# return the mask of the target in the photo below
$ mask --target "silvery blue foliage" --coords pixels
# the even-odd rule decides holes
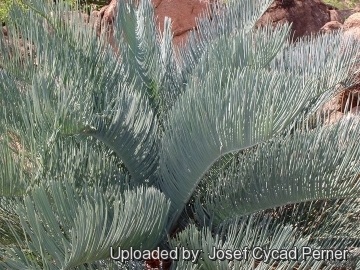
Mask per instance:
[[[146,261],[133,259],[125,263],[110,260],[110,247],[119,247],[123,250],[135,249],[141,252],[159,247],[163,250],[201,250],[202,257],[195,264],[182,258],[172,261],[171,269],[331,269],[336,265],[358,265],[359,206],[359,120],[355,117],[347,117],[329,126],[322,118],[320,108],[338,93],[339,86],[352,86],[359,48],[357,43],[339,33],[306,37],[294,43],[289,41],[290,25],[255,28],[255,23],[271,4],[270,0],[229,1],[226,5],[209,6],[208,15],[198,19],[196,31],[191,32],[185,46],[173,47],[170,17],[165,19],[163,32],[158,32],[150,0],[143,0],[137,5],[119,1],[114,28],[115,48],[108,46],[106,36],[96,37],[93,27],[85,24],[75,11],[70,20],[63,20],[70,11],[66,3],[46,4],[39,0],[26,1],[27,11],[14,6],[10,14],[8,42],[0,35],[0,144],[0,268],[5,269],[145,269]],[[245,246],[262,250],[300,250],[297,259],[258,258],[254,255],[241,260],[212,260],[206,255],[214,250],[244,250]],[[335,262],[310,256],[303,261],[304,246],[312,250],[342,249],[350,254],[346,262]],[[36,49],[28,54],[21,53],[19,35]]]

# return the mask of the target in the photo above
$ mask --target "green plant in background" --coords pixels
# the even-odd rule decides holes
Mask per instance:
[[[337,8],[341,10],[348,9],[350,9],[356,7],[360,2],[359,0],[324,0],[324,2]]]
[[[77,7],[75,6],[77,5],[83,8],[87,6],[91,5],[93,9],[98,9],[106,5],[110,1],[104,0],[79,0],[81,1],[73,0],[66,0],[67,3],[73,7]],[[18,4],[18,5],[22,3],[22,0],[1,0],[0,3],[0,22],[4,23],[8,18],[8,13],[13,3]],[[44,4],[48,0],[43,0]]]
[[[8,10],[9,10],[13,1],[11,0],[2,0],[0,3],[0,21],[3,22],[7,19]]]
[[[340,33],[304,38],[295,43],[287,43],[290,25],[255,29],[255,23],[273,1],[230,1],[226,7],[214,9],[211,19],[203,18],[185,45],[175,52],[172,44],[171,21],[166,17],[162,34],[157,33],[151,1],[142,0],[137,7],[123,3],[119,4],[114,34],[120,57],[106,42],[105,36],[97,39],[93,29],[74,14],[71,20],[63,20],[67,6],[62,3],[55,5],[33,0],[27,10],[16,7],[10,12],[9,43],[0,38],[0,144],[0,268],[5,269],[144,269],[145,261],[135,260],[124,263],[110,259],[110,248],[147,250],[159,247],[165,251],[179,247],[204,251],[197,265],[182,259],[172,262],[172,269],[329,269],[350,264],[358,269],[359,226],[356,215],[359,211],[359,118],[347,117],[335,124],[326,125],[320,121],[309,127],[308,120],[316,118],[322,105],[337,94],[339,84],[350,86],[359,44],[343,38]],[[299,249],[298,260],[256,260],[251,256],[246,260],[210,260],[207,255],[213,248],[234,250],[258,246],[265,249]],[[312,257],[301,260],[303,246],[315,249],[349,249],[348,261],[318,260]],[[18,34],[35,46],[35,51],[24,55],[19,47]]]

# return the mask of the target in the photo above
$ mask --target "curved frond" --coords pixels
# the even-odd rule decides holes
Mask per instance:
[[[308,116],[318,110],[321,106],[335,95],[338,94],[338,90],[351,86],[354,82],[354,74],[358,60],[359,43],[354,38],[344,38],[343,32],[328,34],[318,34],[313,36],[300,38],[296,43],[286,43],[283,48],[269,64],[269,70],[294,72],[297,74],[301,74],[309,78],[313,78],[314,87],[318,89],[332,89],[324,96],[320,96],[309,103],[309,107],[306,112]]]
[[[299,39],[296,43],[286,43],[283,48],[274,58],[270,63],[269,67],[271,70],[296,72],[298,74],[310,75],[317,78],[318,87],[324,88],[335,87],[337,84],[342,83],[348,78],[352,78],[350,70],[353,67],[357,60],[356,55],[360,48],[356,41],[352,38],[344,38],[343,32],[336,32],[338,33],[316,35]],[[323,80],[325,76],[328,80]]]
[[[294,74],[270,72],[260,72],[249,69],[240,70],[223,78],[223,67],[214,66],[205,77],[194,79],[186,92],[182,95],[169,114],[166,131],[162,141],[162,158],[160,162],[162,177],[162,187],[165,193],[172,199],[174,212],[181,209],[188,200],[202,177],[216,160],[225,154],[245,149],[261,142],[267,140],[283,131],[297,116],[311,99],[320,93],[313,88],[312,81],[305,81],[304,77]]]
[[[241,29],[237,29],[230,35],[222,36],[208,45],[207,51],[193,71],[194,76],[204,76],[204,72],[212,71],[213,67],[218,64],[221,67],[226,67],[230,72],[234,72],[236,69],[241,68],[250,67],[256,69],[268,67],[269,64],[282,48],[288,37],[290,30],[290,25],[286,24],[287,25],[276,26],[275,28],[270,25],[264,27],[250,32]]]
[[[172,40],[171,19],[165,18],[163,33],[159,34],[157,25],[153,10],[153,6],[150,0],[144,0],[139,3],[136,9],[133,4],[119,2],[115,26],[115,45],[121,53],[121,61],[127,70],[129,76],[128,81],[134,83],[136,91],[147,94],[151,105],[154,110],[160,116],[165,113],[174,102],[179,94],[182,92],[184,79],[179,71],[175,61],[173,44]]]
[[[9,248],[5,250],[5,261],[1,264],[12,269],[26,269],[31,266],[31,269],[67,269],[109,257],[110,247],[119,247],[126,249],[132,247],[140,249],[151,249],[160,241],[163,236],[169,205],[164,195],[154,188],[145,189],[141,187],[133,191],[127,191],[122,194],[114,194],[113,199],[109,202],[103,194],[95,189],[85,189],[79,196],[70,185],[51,182],[47,191],[42,185],[34,189],[29,196],[25,197],[24,204],[19,204],[16,210],[28,239],[24,243],[30,250],[18,250]],[[26,253],[42,254],[42,259],[38,261],[27,258]]]
[[[164,137],[162,143],[162,158],[160,165],[163,176],[162,187],[164,191],[173,201],[173,208],[176,212],[186,204],[200,179],[217,159],[226,154],[247,148],[281,133],[284,128],[291,125],[303,114],[315,110],[330,96],[334,94],[336,85],[350,76],[359,46],[352,41],[341,42],[341,36],[324,37],[317,42],[315,37],[308,39],[308,50],[298,52],[296,45],[287,47],[292,48],[293,54],[282,59],[273,59],[281,48],[287,34],[287,29],[276,29],[273,33],[277,38],[264,38],[271,35],[270,29],[259,30],[259,35],[239,31],[222,43],[228,50],[214,44],[214,50],[209,50],[209,57],[204,57],[195,70],[197,72],[188,84],[186,92],[179,98],[169,114]],[[278,68],[290,64],[293,58],[295,63],[304,63],[301,58],[320,42],[328,45],[337,44],[333,50],[340,50],[339,55],[332,57],[318,57],[319,65],[328,66],[333,71],[331,81],[327,70],[320,73],[318,69],[308,68],[299,73],[297,69]],[[256,47],[248,44],[249,40],[256,42],[256,38],[260,38],[259,42],[261,50],[257,52]],[[277,60],[281,63],[274,67]]]
[[[30,11],[26,12],[14,11],[16,18],[16,25],[21,31],[22,37],[35,44],[37,55],[37,66],[29,76],[21,76],[11,71],[22,69],[21,65],[13,59],[7,63],[6,70],[10,73],[8,78],[17,81],[11,87],[2,91],[20,93],[18,102],[22,119],[16,124],[19,134],[25,140],[30,140],[31,149],[37,151],[43,148],[43,144],[51,144],[56,137],[60,135],[88,134],[103,142],[122,159],[132,176],[133,181],[141,184],[147,181],[153,181],[153,175],[158,166],[157,133],[157,121],[147,97],[143,94],[135,91],[136,87],[133,82],[128,82],[128,71],[111,50],[101,47],[92,33],[76,15],[72,13],[72,20],[66,22],[68,9],[60,4],[51,7],[49,13],[38,9],[41,5],[36,1]],[[57,46],[65,37],[67,41],[61,46]],[[41,24],[47,24],[50,28],[44,28]],[[34,25],[38,25],[39,29],[35,31]]]
[[[273,0],[263,0],[259,1],[247,0],[242,1],[230,1],[225,5],[220,6],[215,4],[214,6],[210,7],[206,14],[197,20],[197,24],[196,31],[191,31],[188,39],[184,47],[179,49],[180,61],[181,61],[183,70],[191,74],[193,69],[207,52],[209,44],[211,46],[213,41],[236,34],[239,30],[248,33],[254,29],[256,23],[267,9],[272,4]]]
[[[153,183],[158,164],[158,125],[156,117],[145,99],[130,89],[123,89],[112,105],[103,115],[95,115],[92,121],[84,127],[81,133],[93,136],[103,142],[113,150],[123,161],[132,176],[134,181],[138,183],[150,182]]]
[[[304,238],[299,235],[296,230],[288,226],[281,225],[275,223],[268,217],[262,217],[250,216],[239,219],[223,224],[214,235],[208,228],[199,229],[192,225],[177,235],[174,239],[170,240],[172,248],[177,246],[195,250],[201,250],[201,257],[198,262],[200,269],[267,269],[272,265],[276,265],[276,262],[272,259],[262,263],[268,268],[255,268],[260,262],[260,260],[256,260],[252,254],[253,248],[258,247],[265,249],[283,249],[288,250],[295,247],[299,249],[308,244],[308,238]],[[242,258],[237,260],[219,259],[214,258],[214,250],[231,250],[229,251],[241,250]],[[278,262],[285,265],[290,269],[295,266],[299,265],[296,260],[292,261]],[[298,268],[302,270],[307,268]],[[297,254],[301,256],[301,252]]]
[[[196,265],[201,269],[262,269],[266,270],[271,269],[297,269],[302,270],[309,269],[313,270],[328,269],[332,269],[335,267],[341,267],[356,262],[359,255],[349,249],[360,242],[356,232],[351,233],[352,227],[349,226],[341,232],[349,232],[344,239],[334,237],[327,241],[323,241],[311,233],[304,234],[300,227],[294,222],[297,215],[291,216],[282,215],[280,218],[272,217],[263,212],[259,212],[248,216],[234,218],[226,222],[221,223],[214,232],[206,227],[200,229],[193,225],[191,225],[183,231],[177,234],[170,242],[171,247],[182,247],[193,250],[201,250],[201,256]],[[318,260],[310,256],[304,257],[304,252],[303,247],[309,247],[313,250],[315,249],[322,250],[326,249],[339,250],[347,250],[347,261]],[[328,228],[330,223],[335,223],[343,225],[347,222],[335,211],[331,207],[327,207],[328,215],[317,228],[318,235],[322,235]],[[292,258],[282,260],[274,258],[277,254],[275,252],[273,256],[266,257],[265,254],[260,252],[265,250],[268,252],[271,250],[279,251],[283,250],[288,252],[292,250]],[[239,251],[237,255],[241,254],[241,258],[235,259],[224,258],[220,260],[220,256],[224,256],[226,251],[234,252],[235,250]],[[329,235],[333,236],[338,227],[330,226]],[[350,235],[358,239],[354,241],[346,241]],[[359,210],[359,203],[356,207],[352,206],[352,210]],[[214,259],[215,250],[221,250]],[[354,205],[354,201],[350,202],[349,203]],[[331,217],[334,212],[334,218]]]
[[[306,201],[335,198],[358,197],[360,184],[358,180],[360,169],[358,161],[360,150],[358,145],[360,125],[355,119],[346,119],[336,125],[320,127],[309,132],[299,131],[285,138],[277,138],[265,143],[259,144],[256,148],[237,155],[232,159],[231,164],[210,173],[204,180],[206,184],[203,188],[206,200],[202,201],[210,216],[214,215],[215,224],[237,215],[243,215],[269,208]]]

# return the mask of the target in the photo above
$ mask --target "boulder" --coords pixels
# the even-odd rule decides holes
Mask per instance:
[[[155,15],[158,22],[162,31],[163,29],[164,20],[165,16],[172,18],[172,27],[174,38],[174,44],[180,44],[184,42],[186,38],[189,31],[195,28],[196,25],[195,18],[199,17],[206,9],[207,4],[209,4],[209,0],[174,0],[170,1],[164,0],[155,0],[153,2],[155,9]]]
[[[344,29],[347,30],[351,29],[352,28],[358,28],[360,25],[360,12],[358,12],[353,14],[345,20],[344,25]]]
[[[194,29],[196,25],[195,18],[201,15],[205,10],[210,0],[152,0],[152,2],[156,19],[160,27],[160,31],[163,31],[164,17],[171,17],[175,44],[180,44],[185,41],[187,35],[190,30]],[[113,45],[114,41],[112,37],[113,32],[112,27],[114,19],[114,15],[116,10],[117,0],[112,0],[108,5],[103,7],[97,14],[97,19],[95,25],[98,36],[105,30],[107,33],[110,44]]]
[[[338,21],[331,21],[327,23],[319,30],[324,33],[329,33],[340,30],[341,28],[342,30],[343,25]]]
[[[261,26],[265,25],[268,21],[272,21],[273,24],[284,23],[288,22],[292,23],[292,32],[294,40],[305,35],[309,35],[313,33],[317,33],[326,23],[330,21],[329,7],[320,0],[276,0],[270,7],[267,11],[260,19],[257,23],[257,26]]]
[[[350,9],[346,10],[336,10],[332,9],[334,10],[329,10],[330,21],[337,21],[341,23],[345,23],[344,22],[348,17],[357,12],[358,11]]]
[[[343,27],[344,31],[344,35],[350,37],[360,40],[360,12],[356,12],[358,13],[355,13],[345,20]]]
[[[358,72],[354,80],[354,84],[350,87],[345,90],[338,95],[338,111],[347,113],[348,112],[352,112],[353,108],[358,106],[360,101],[360,75]],[[344,33],[344,38],[354,38],[360,41],[360,12],[356,12],[348,18],[347,18],[342,26]],[[354,69],[357,70],[360,68],[360,66],[357,64]]]

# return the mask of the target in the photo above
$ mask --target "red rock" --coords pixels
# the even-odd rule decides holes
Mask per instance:
[[[275,0],[269,9],[261,18],[256,26],[263,26],[270,20],[273,24],[291,22],[294,38],[296,38],[318,32],[330,19],[329,6],[325,4],[320,0]],[[180,44],[186,39],[188,32],[196,27],[195,18],[202,14],[206,10],[206,5],[215,0],[152,0],[155,10],[155,15],[160,26],[160,32],[163,28],[164,16],[171,17],[175,44]],[[114,18],[114,12],[116,9],[117,0],[112,0],[109,5],[100,10],[98,20],[96,24],[98,34],[103,30],[104,26],[103,22],[106,22],[111,28]],[[112,30],[108,29],[109,35],[112,35]],[[340,17],[335,20],[341,20]]]
[[[320,0],[287,0],[286,2],[282,0],[276,0],[258,22],[256,26],[262,26],[266,24],[269,20],[275,24],[288,22],[292,22],[292,31],[294,39],[317,32],[330,20],[329,7]]]
[[[349,30],[350,28],[359,27],[360,25],[360,12],[356,12],[358,13],[355,13],[345,20],[344,24],[344,28],[345,30]]]
[[[153,2],[155,2],[156,6],[155,11],[155,15],[160,26],[161,32],[163,29],[164,20],[165,16],[172,18],[172,28],[174,36],[174,41],[178,44],[184,41],[187,36],[187,33],[191,30],[196,26],[195,18],[200,16],[206,9],[206,5],[210,2],[205,0],[174,0],[170,1],[166,0],[157,0]]]
[[[358,84],[355,84],[355,85],[347,89],[338,95],[338,111],[341,112],[347,112],[351,110],[351,108],[355,107],[359,105],[359,96],[360,88]]]
[[[330,33],[331,32],[339,30],[344,26],[338,21],[331,21],[327,23],[319,30],[322,32]]]
[[[344,30],[344,35],[353,37],[359,40],[360,40],[360,13],[355,13],[352,15],[347,19],[345,21],[343,26]]]
[[[355,10],[329,10],[330,17],[330,21],[337,21],[343,24],[346,19],[347,18],[356,12]]]
[[[96,30],[97,36],[100,36],[104,31],[107,36],[107,42],[114,48],[117,53],[118,49],[115,44],[113,33],[114,33],[113,28],[113,23],[115,15],[116,10],[117,0],[112,0],[109,5],[102,7],[99,12],[94,12],[93,11],[92,16],[94,19],[94,25]]]
[[[154,14],[160,27],[160,31],[163,31],[164,20],[165,16],[171,18],[175,44],[180,44],[186,39],[187,33],[195,27],[195,18],[201,15],[206,9],[209,0],[152,0],[152,3],[155,9]],[[105,6],[99,11],[96,26],[98,36],[104,29],[106,24],[109,26],[108,30],[109,40],[111,44],[115,41],[111,37],[113,33],[112,26],[114,19],[114,14],[116,10],[117,0],[112,0],[109,5]]]
[[[336,21],[341,22],[341,19],[339,15],[338,10],[329,10],[330,21]]]

